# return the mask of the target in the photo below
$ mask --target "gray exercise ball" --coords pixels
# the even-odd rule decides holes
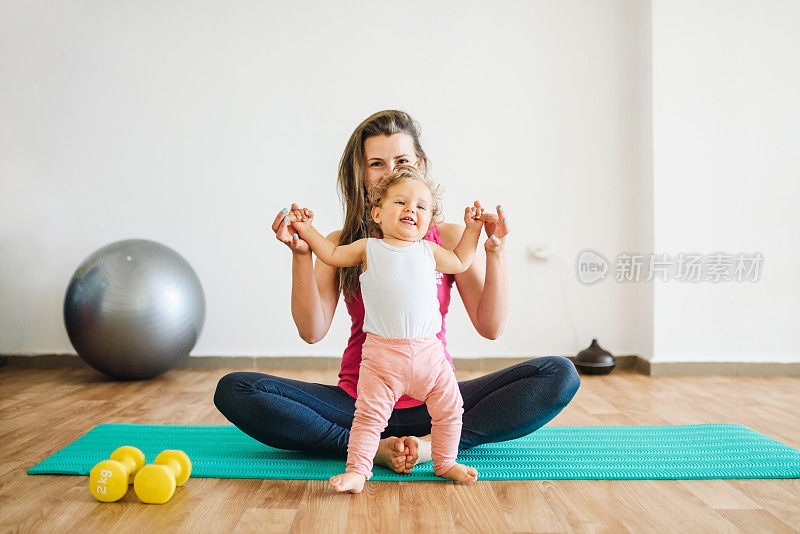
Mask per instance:
[[[67,290],[64,305],[64,319],[69,339],[80,357],[96,370],[117,379],[141,379],[154,377],[171,368],[189,355],[201,332],[205,314],[205,298],[199,278],[186,260],[167,246],[149,240],[129,239],[109,244],[90,255],[74,273]]]

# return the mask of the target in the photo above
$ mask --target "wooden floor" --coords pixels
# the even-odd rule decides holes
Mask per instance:
[[[325,481],[190,479],[165,506],[141,505],[131,490],[121,502],[101,504],[89,495],[86,476],[26,476],[27,469],[101,423],[198,424],[228,424],[212,405],[214,387],[223,370],[174,370],[155,380],[129,383],[113,382],[88,369],[34,369],[0,368],[0,532],[158,532],[162,530],[192,532],[465,532],[800,532],[800,480],[551,481],[479,481],[470,487],[448,482],[369,482],[362,494],[336,494]],[[603,377],[584,376],[577,397],[550,425],[649,425],[719,423],[742,424],[793,447],[800,449],[800,377],[648,377],[628,370]],[[283,376],[335,385],[335,371],[273,371]],[[479,376],[481,372],[458,372],[458,380]]]

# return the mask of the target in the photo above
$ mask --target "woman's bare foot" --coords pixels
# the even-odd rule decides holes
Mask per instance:
[[[333,487],[338,492],[348,491],[352,493],[358,493],[362,491],[365,484],[366,478],[365,476],[357,473],[347,472],[342,474],[336,475],[330,478],[329,481]],[[448,471],[449,473],[452,469]]]
[[[425,463],[432,460],[431,449],[431,435],[421,437],[411,436],[402,437],[402,441],[407,450],[405,458],[405,465],[403,469],[397,472],[409,473],[417,463]]]
[[[407,457],[408,451],[405,447],[402,438],[391,436],[380,440],[378,450],[376,453],[373,463],[385,466],[393,470],[398,473],[403,473],[407,462]]]
[[[441,477],[453,479],[459,482],[466,483],[471,483],[477,481],[478,473],[475,468],[456,463],[456,464],[447,471],[440,475]]]

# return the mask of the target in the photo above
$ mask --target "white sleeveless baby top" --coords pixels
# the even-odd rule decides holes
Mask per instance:
[[[367,270],[359,276],[365,312],[363,331],[387,338],[415,338],[435,336],[442,327],[442,319],[439,309],[435,274],[436,266],[432,251],[427,240],[420,240],[407,247],[395,247],[377,238],[368,238],[366,248]]]

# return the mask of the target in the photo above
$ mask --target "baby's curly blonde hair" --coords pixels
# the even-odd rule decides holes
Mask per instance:
[[[431,193],[432,200],[431,213],[431,222],[442,223],[441,206],[441,186],[434,183],[429,174],[412,165],[397,165],[392,173],[370,188],[368,194],[366,205],[366,218],[370,233],[375,236],[382,237],[382,232],[379,225],[372,220],[371,211],[373,207],[380,206],[392,186],[401,182],[418,180],[425,184]]]

